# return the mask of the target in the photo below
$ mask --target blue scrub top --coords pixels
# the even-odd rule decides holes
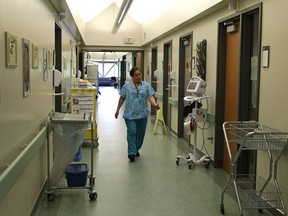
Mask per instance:
[[[133,82],[126,83],[121,89],[120,93],[121,97],[125,98],[126,103],[124,111],[123,118],[128,119],[138,119],[147,118],[149,114],[147,106],[147,97],[152,96],[156,93],[155,92],[151,85],[145,81],[141,81],[141,82],[136,90],[136,88]]]

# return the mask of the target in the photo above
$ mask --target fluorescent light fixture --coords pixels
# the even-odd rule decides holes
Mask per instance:
[[[115,34],[118,30],[119,29],[121,24],[125,17],[133,1],[134,0],[123,0],[123,2],[122,3],[119,11],[114,25],[112,30],[112,34]]]

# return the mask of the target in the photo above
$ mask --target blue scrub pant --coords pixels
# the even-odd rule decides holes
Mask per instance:
[[[128,151],[128,155],[136,155],[142,146],[144,139],[146,128],[147,122],[147,118],[142,118],[144,119],[134,119],[136,120],[125,119],[125,121],[127,128],[127,133]]]

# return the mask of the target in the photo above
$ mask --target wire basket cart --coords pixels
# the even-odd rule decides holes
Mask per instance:
[[[78,114],[58,113],[53,111],[48,114],[48,128],[49,128],[47,136],[47,160],[48,173],[46,194],[49,201],[53,201],[55,199],[55,195],[54,191],[61,189],[88,189],[89,196],[90,200],[97,200],[97,194],[94,189],[95,181],[95,177],[93,173],[94,155],[94,148],[92,140],[93,138],[92,134],[94,130],[93,117],[93,113],[88,114]],[[85,132],[89,124],[91,125],[91,156],[90,175],[80,175],[82,183],[69,186],[69,181],[67,187],[59,186],[59,182],[63,175],[71,166],[70,165],[82,165],[77,163],[71,164],[84,138]],[[50,150],[49,131],[53,131],[53,164],[51,168],[50,160]],[[86,164],[82,164],[86,167],[83,173],[88,174],[88,169]],[[87,185],[87,178],[89,178],[89,185]],[[80,166],[78,167],[77,172],[80,170]],[[81,167],[81,172],[83,171]]]
[[[243,216],[243,209],[257,209],[261,214],[264,209],[274,209],[278,211],[283,215],[287,215],[286,209],[284,203],[277,179],[277,168],[278,162],[282,154],[287,150],[288,140],[288,133],[282,132],[262,125],[254,121],[231,121],[229,122],[224,122],[223,127],[224,135],[230,162],[230,172],[228,178],[221,195],[220,211],[223,215],[225,213],[224,204],[224,196],[225,192],[230,192],[237,197],[236,198],[240,212],[240,215]],[[246,151],[249,150],[263,150],[267,152],[269,160],[268,175],[266,179],[256,175],[237,174],[237,163],[242,151]],[[234,157],[232,155],[230,145],[237,145],[237,151]]]

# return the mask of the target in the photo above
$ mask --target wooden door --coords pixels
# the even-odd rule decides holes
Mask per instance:
[[[238,121],[239,92],[239,83],[240,49],[240,31],[227,33],[226,46],[226,70],[225,93],[225,107],[224,105],[225,112],[224,117],[224,121]],[[226,171],[230,171],[230,163],[226,143],[224,143],[223,154],[223,167]],[[235,156],[237,149],[237,145],[232,144],[230,147],[232,158]],[[234,23],[235,27],[236,25],[239,30],[239,23]]]

